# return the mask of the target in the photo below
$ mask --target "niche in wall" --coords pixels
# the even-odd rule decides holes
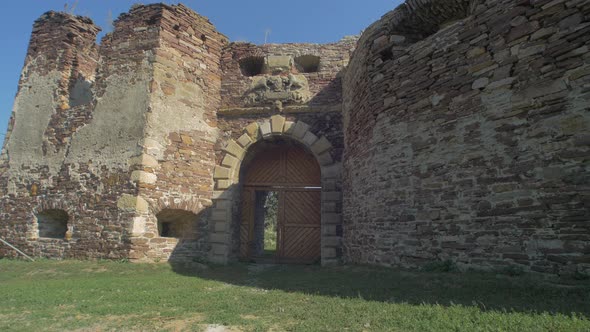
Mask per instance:
[[[41,212],[36,215],[39,237],[42,238],[65,239],[69,217],[66,211],[58,209],[49,209]]]
[[[156,215],[158,227],[158,233],[160,237],[177,238],[188,238],[192,236],[195,223],[197,222],[197,216],[193,213],[189,211],[178,209],[165,209]]]

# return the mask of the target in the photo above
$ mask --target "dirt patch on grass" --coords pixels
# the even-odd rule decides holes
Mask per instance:
[[[93,273],[97,273],[108,272],[109,270],[107,268],[103,267],[100,267],[96,268],[87,268],[80,270],[83,272]]]
[[[207,325],[204,330],[206,332],[241,332],[242,330],[236,327],[231,327],[220,325]]]
[[[170,332],[202,330],[206,326],[202,324],[203,318],[201,315],[193,315],[190,317],[177,318],[179,317],[148,317],[140,315],[114,315],[101,317],[98,322],[95,321],[91,326],[80,328],[68,331],[85,332],[94,332],[117,331],[121,330],[130,331],[172,331]],[[233,332],[235,330],[225,330]]]

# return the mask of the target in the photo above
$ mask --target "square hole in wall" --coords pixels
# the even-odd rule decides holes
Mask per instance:
[[[157,214],[158,232],[160,237],[177,238],[190,238],[193,232],[193,227],[197,220],[197,216],[193,213],[189,211],[178,209],[165,209]]]
[[[36,214],[37,223],[39,235],[40,238],[48,238],[61,239],[65,238],[67,230],[69,217],[66,211],[58,209],[48,209]]]

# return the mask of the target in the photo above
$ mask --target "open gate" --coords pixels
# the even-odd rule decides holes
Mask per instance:
[[[242,196],[242,216],[240,228],[240,255],[242,259],[250,261],[269,261],[281,263],[311,263],[321,260],[321,185],[320,168],[314,156],[302,148],[296,145],[278,145],[265,149],[258,153],[248,167],[245,175]],[[278,196],[277,231],[277,244],[276,251],[273,256],[263,255],[256,245],[260,240],[260,193],[275,192]]]

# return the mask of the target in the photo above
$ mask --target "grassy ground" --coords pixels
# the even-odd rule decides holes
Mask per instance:
[[[546,331],[590,331],[590,285],[588,281],[573,282],[567,286],[558,286],[524,276],[514,277],[493,274],[469,273],[412,272],[396,270],[361,267],[260,266],[238,265],[226,267],[212,267],[193,271],[181,270],[165,264],[135,264],[111,262],[47,261],[31,262],[0,260],[0,331],[71,330],[92,331],[127,330],[224,330],[214,324],[225,326],[232,331]]]
[[[274,254],[276,252],[277,248],[277,232],[275,227],[273,226],[267,226],[266,228],[265,226],[264,237],[264,249],[266,253]]]

